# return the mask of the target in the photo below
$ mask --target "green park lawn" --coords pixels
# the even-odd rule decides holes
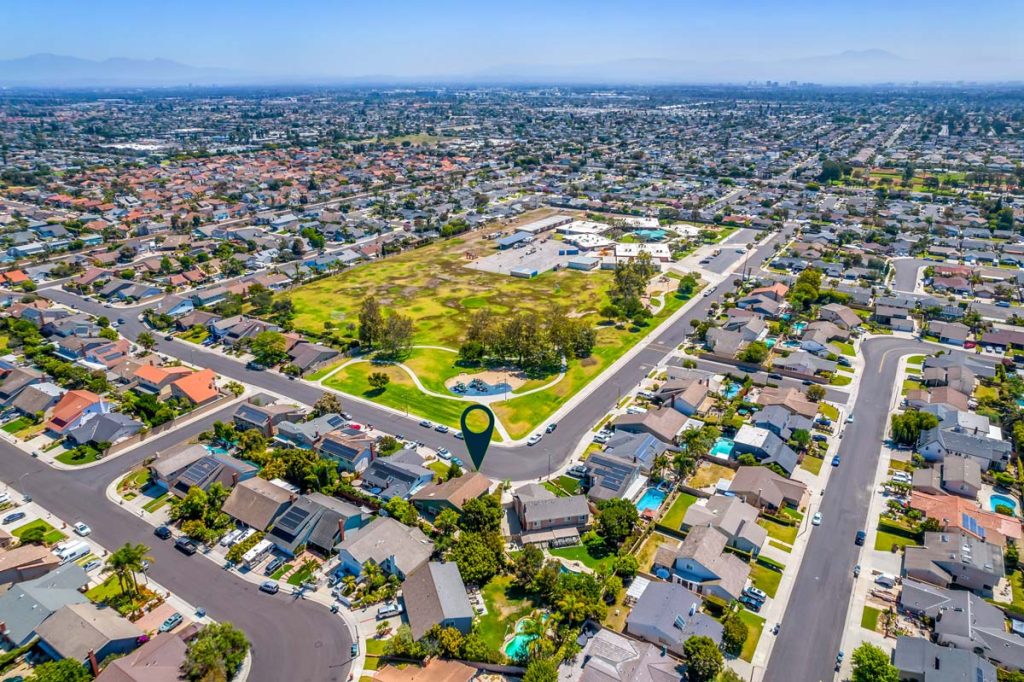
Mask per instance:
[[[673,530],[679,530],[687,510],[697,499],[695,496],[687,493],[680,493],[660,521],[662,525]]]
[[[357,321],[359,306],[364,298],[373,294],[385,311],[397,311],[414,319],[414,345],[459,349],[472,311],[486,308],[500,316],[522,310],[545,311],[556,305],[595,323],[599,321],[598,312],[608,304],[613,278],[608,272],[583,273],[566,269],[544,273],[534,279],[521,279],[466,268],[471,259],[489,255],[495,247],[478,234],[463,238],[455,238],[355,267],[337,275],[309,283],[288,292],[297,312],[294,322],[296,330],[346,343],[356,333],[348,327]],[[490,405],[509,433],[516,438],[526,436],[547,417],[653,329],[683,305],[684,299],[668,294],[664,305],[646,327],[603,325],[597,329],[597,342],[591,357],[571,361],[564,378],[550,389]],[[338,372],[325,382],[328,386],[442,423],[456,425],[451,416],[461,414],[464,404],[423,395],[408,378],[393,375],[402,370],[391,367],[392,385],[379,394],[371,392],[365,380],[369,365],[360,362]],[[466,370],[455,366],[456,354],[444,350],[416,348],[405,362],[428,390],[445,393],[444,381]],[[554,377],[533,377],[520,391],[542,386]]]
[[[506,636],[511,633],[515,623],[520,618],[530,614],[535,606],[529,596],[513,585],[511,576],[497,576],[480,590],[488,613],[478,619],[478,632],[487,644],[496,649],[500,649]]]
[[[11,531],[12,535],[20,539],[25,533],[35,528],[42,528],[45,532],[43,539],[46,544],[53,544],[59,542],[67,537],[67,535],[56,529],[50,524],[42,519],[37,519],[20,526]]]

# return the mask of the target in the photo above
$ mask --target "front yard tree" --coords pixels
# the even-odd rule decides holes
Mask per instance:
[[[706,636],[695,636],[686,641],[683,648],[686,661],[687,679],[691,682],[709,682],[715,679],[723,667],[724,663],[722,654],[718,647],[712,639]]]
[[[463,531],[472,532],[496,532],[500,530],[503,513],[501,505],[493,495],[488,495],[473,499],[465,503],[460,520],[460,527]]]
[[[358,337],[361,345],[371,348],[375,347],[382,337],[384,326],[384,321],[381,309],[375,298],[371,296],[363,300],[358,317],[359,324]]]
[[[265,331],[257,334],[253,339],[250,345],[250,349],[257,362],[268,367],[276,365],[287,360],[288,356],[285,350],[286,342],[284,335],[279,332]]]
[[[748,627],[742,620],[737,613],[732,613],[724,622],[722,641],[725,653],[734,656],[739,656],[746,641],[748,636]]]
[[[374,372],[368,375],[367,380],[370,386],[377,391],[381,391],[390,383],[390,379],[389,375],[383,372]]]
[[[852,682],[899,682],[899,670],[890,663],[890,657],[881,649],[868,643],[863,643],[854,650],[852,657]]]
[[[91,675],[81,662],[72,658],[55,661],[51,661],[43,663],[35,667],[32,674],[27,678],[27,682],[88,682],[93,679]]]
[[[893,415],[891,419],[891,430],[893,439],[898,443],[905,445],[916,445],[921,433],[938,425],[937,416],[927,413],[912,410],[901,414]]]
[[[314,418],[323,416],[327,414],[340,414],[342,411],[342,404],[337,394],[330,392],[325,392],[317,399],[312,408],[312,414]]]
[[[148,351],[152,349],[156,344],[156,340],[152,333],[143,330],[138,336],[136,340],[139,346]]]
[[[769,351],[767,345],[760,341],[755,341],[748,344],[736,357],[741,361],[756,364],[760,364],[767,358]]]
[[[189,645],[183,667],[187,679],[195,681],[218,680],[230,680],[234,678],[251,646],[242,630],[226,622],[206,625]]]
[[[814,402],[818,402],[824,398],[826,394],[826,389],[819,384],[813,384],[807,388],[807,396],[810,401]]]
[[[627,500],[616,498],[599,502],[597,517],[597,528],[599,533],[608,545],[617,547],[629,536],[638,520],[638,513],[636,507]]]

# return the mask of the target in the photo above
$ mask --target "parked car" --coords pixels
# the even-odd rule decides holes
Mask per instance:
[[[745,594],[759,601],[764,602],[767,598],[767,594],[763,591],[758,588],[752,586],[744,589],[744,594]]]
[[[76,534],[83,537],[87,536],[91,534],[91,528],[83,522],[79,521],[73,524],[73,529]]]
[[[341,416],[344,420],[348,421],[352,421],[352,417],[349,413],[345,412],[341,412],[339,416]]]
[[[378,620],[399,615],[402,613],[402,608],[400,603],[396,601],[392,602],[387,602],[377,610],[376,617]]]
[[[555,431],[557,427],[557,423],[551,423],[546,426],[545,432],[549,434]]]
[[[812,525],[816,526],[820,526],[823,518],[821,512],[816,512],[812,518]]]
[[[527,441],[527,445],[530,446],[536,445],[542,439],[543,435],[539,433],[531,435]]]
[[[811,439],[817,442],[827,442],[828,438],[825,434],[814,434]]]
[[[265,575],[269,576],[273,574],[285,564],[285,558],[281,557],[276,557],[270,561],[267,565],[264,570]]]
[[[0,505],[9,503],[11,501],[11,497],[9,493],[5,492],[0,494]]]
[[[159,526],[154,530],[154,534],[159,538],[163,540],[167,540],[172,536],[172,532],[170,528],[166,526]]]
[[[464,462],[458,457],[452,457],[451,462],[455,465],[461,468],[464,468]]]
[[[778,380],[783,380],[783,376],[781,374],[775,373],[771,373],[767,375],[769,379]]]
[[[9,514],[2,519],[2,524],[6,525],[17,521],[25,518],[27,513],[21,512],[15,512],[10,514]]]
[[[844,656],[844,651],[839,651],[837,655],[835,665],[835,669],[837,672],[840,670]]]
[[[350,648],[350,654],[353,659],[359,656],[359,647],[358,642],[353,642]]]
[[[862,530],[858,530],[856,534],[855,539],[855,544],[859,546],[865,545],[866,537],[866,532]]]
[[[159,633],[166,633],[171,631],[184,620],[182,614],[176,612],[166,619],[165,619],[158,629]]]
[[[426,428],[431,428],[433,427],[433,423],[431,421],[427,420],[424,419],[419,422],[419,426]]]
[[[88,573],[102,567],[103,562],[97,559],[96,560],[92,560],[83,565],[83,569]]]
[[[262,582],[259,586],[259,590],[266,593],[271,594],[275,594],[279,592],[280,587],[276,581],[267,580]]]
[[[446,433],[449,431],[449,427],[443,424],[438,424],[438,425],[434,427],[434,430],[440,433]]]
[[[441,447],[436,452],[438,457],[443,460],[449,460],[451,457],[451,453],[447,448]]]
[[[840,465],[841,460],[839,455],[835,455],[832,459],[831,464],[834,467],[839,467]]]
[[[222,537],[219,544],[222,546],[227,547],[231,546],[236,543],[245,531],[240,529],[236,529],[229,532]]]
[[[759,612],[762,607],[764,603],[745,595],[740,597],[739,601],[750,610],[754,612]]]
[[[850,424],[854,423],[854,413],[851,412],[847,417],[846,420],[846,424]]]
[[[464,440],[464,437],[461,431],[455,431],[453,435],[454,435],[455,438],[460,440]]]
[[[190,556],[195,554],[198,550],[197,544],[192,540],[186,537],[179,537],[175,542],[175,548],[185,554]]]
[[[260,363],[253,361],[251,361],[246,364],[246,368],[253,371],[262,371],[266,369],[266,367]]]
[[[859,577],[861,571],[861,567],[858,563],[854,568],[853,570],[853,574],[855,578]]]
[[[571,467],[566,473],[570,476],[579,478],[585,475],[587,470],[585,465],[579,464]]]

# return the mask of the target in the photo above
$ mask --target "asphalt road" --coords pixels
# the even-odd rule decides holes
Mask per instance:
[[[193,604],[204,606],[212,618],[233,622],[245,630],[253,644],[253,680],[343,680],[348,676],[350,635],[342,620],[321,606],[305,602],[293,603],[285,596],[268,597],[252,586],[198,556],[186,557],[153,536],[151,526],[105,499],[104,491],[109,482],[145,458],[205,430],[217,419],[228,420],[232,407],[171,432],[103,465],[72,472],[53,470],[14,447],[0,441],[0,479],[33,496],[43,506],[67,521],[83,520],[93,528],[96,540],[109,549],[126,541],[141,542],[153,548],[154,564],[151,573],[155,580]],[[712,295],[702,298],[675,323],[642,348],[636,356],[600,384],[559,422],[557,431],[546,436],[536,447],[493,445],[482,470],[494,479],[524,480],[545,475],[563,464],[581,438],[616,404],[620,396],[640,380],[680,344],[691,330],[690,320],[705,317],[712,301],[717,301],[734,288],[731,279],[720,284]],[[323,392],[315,386],[268,371],[251,371],[240,361],[179,340],[166,341],[158,334],[157,351],[257,387],[312,405]],[[413,438],[433,447],[444,446],[457,453],[465,453],[464,444],[453,437],[420,427],[416,416],[403,417],[373,405],[347,400],[344,407],[356,420]],[[55,287],[44,287],[39,294],[95,315],[126,319],[118,331],[133,340],[146,327],[137,318],[149,304],[130,308],[108,308]],[[788,237],[792,230],[783,230],[750,256],[753,263],[771,254],[774,242]]]
[[[94,539],[110,551],[126,542],[146,544],[154,560],[148,574],[157,582],[194,605],[206,608],[209,616],[219,621],[230,621],[243,629],[253,644],[253,666],[249,679],[255,682],[277,682],[281,680],[330,681],[348,679],[351,637],[345,622],[322,605],[294,598],[283,591],[274,597],[258,592],[257,587],[198,555],[188,557],[175,550],[171,542],[157,539],[150,524],[111,502],[104,495],[110,481],[153,454],[210,428],[214,420],[229,420],[235,408],[229,407],[154,439],[129,452],[100,465],[69,472],[55,470],[5,441],[0,441],[0,479],[32,497],[38,503],[68,523],[81,520],[91,526]]]
[[[867,529],[869,503],[892,398],[899,359],[904,354],[926,352],[932,348],[920,341],[897,338],[874,338],[864,342],[860,348],[866,362],[853,412],[856,421],[846,426],[839,450],[842,465],[831,474],[820,510],[824,519],[820,527],[813,528],[765,675],[764,682],[808,682],[833,679],[835,661],[846,625],[848,603],[853,590],[853,568],[857,563],[861,548],[854,544],[856,531]]]
[[[919,272],[921,268],[937,264],[934,262],[919,258],[900,258],[893,261],[895,272],[894,277],[893,288],[897,291],[910,293],[914,293]]]

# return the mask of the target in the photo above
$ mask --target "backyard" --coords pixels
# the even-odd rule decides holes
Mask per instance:
[[[659,522],[663,525],[673,530],[679,530],[687,510],[697,499],[695,496],[687,493],[680,493],[666,513]]]
[[[486,643],[496,649],[500,649],[507,634],[511,633],[516,621],[532,612],[535,607],[529,596],[513,585],[511,576],[498,576],[491,580],[481,591],[488,613],[479,618],[477,630]]]
[[[495,246],[476,234],[463,238],[456,238],[356,267],[339,274],[297,287],[288,293],[298,313],[294,321],[296,330],[346,343],[356,336],[359,306],[364,298],[373,294],[384,311],[396,311],[413,318],[415,347],[403,364],[413,371],[425,389],[446,394],[445,381],[467,370],[455,363],[472,312],[487,308],[499,316],[522,310],[543,312],[559,305],[573,316],[599,322],[598,312],[608,304],[613,278],[608,272],[583,273],[567,269],[546,272],[529,280],[470,269],[465,265],[492,252]],[[685,299],[667,294],[664,305],[646,327],[603,325],[597,327],[597,341],[590,357],[571,361],[563,378],[545,390],[492,404],[492,408],[512,437],[527,436],[538,424],[682,305]],[[325,380],[326,386],[454,427],[465,405],[463,401],[441,399],[423,394],[406,371],[393,365],[377,366],[365,362],[349,364]],[[384,389],[372,390],[366,379],[372,371],[384,371],[392,381]],[[518,391],[528,391],[559,378],[556,374],[545,377],[531,377]]]
[[[553,556],[572,561],[578,561],[595,572],[604,567],[609,567],[614,560],[615,556],[614,552],[607,549],[603,542],[598,541],[571,547],[550,549],[549,553]]]

